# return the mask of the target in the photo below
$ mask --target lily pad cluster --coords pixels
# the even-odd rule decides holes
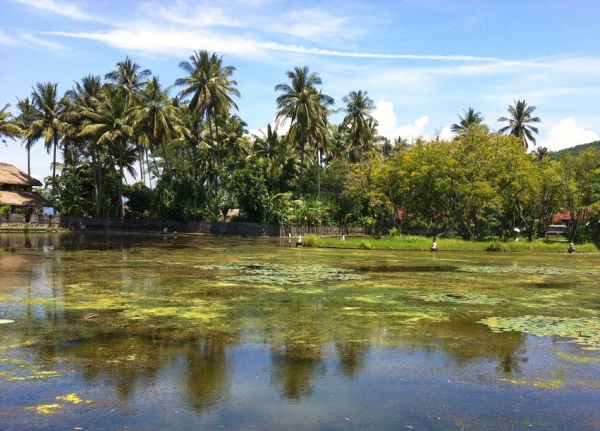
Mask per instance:
[[[539,336],[546,336],[557,335],[563,337],[572,338],[571,342],[584,346],[584,350],[600,350],[600,318],[578,318],[556,317],[533,315],[527,315],[519,317],[491,317],[480,320],[479,323],[485,324],[494,332],[500,332],[517,331],[524,332]]]
[[[222,280],[283,285],[308,284],[336,281],[360,280],[366,278],[366,276],[353,273],[352,270],[331,267],[318,264],[298,264],[292,265],[288,264],[260,263],[229,263],[220,265],[209,265],[197,267],[197,268],[207,270],[230,271],[237,271],[239,274],[217,276]]]
[[[418,297],[426,302],[444,302],[464,304],[496,305],[506,301],[498,298],[491,298],[484,295],[456,293],[436,293]]]
[[[569,268],[543,267],[541,266],[470,266],[468,267],[461,267],[459,271],[475,273],[498,273],[505,274],[509,273],[522,274],[554,275],[600,275],[600,271],[589,270]]]

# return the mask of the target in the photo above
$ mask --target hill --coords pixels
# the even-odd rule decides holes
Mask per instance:
[[[556,158],[559,158],[565,155],[571,155],[576,156],[580,154],[581,152],[591,148],[600,148],[600,141],[595,141],[593,142],[579,145],[554,152],[551,152],[552,156]]]

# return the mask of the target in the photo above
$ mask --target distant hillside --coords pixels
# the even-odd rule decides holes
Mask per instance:
[[[583,151],[592,148],[600,148],[600,141],[595,141],[590,143],[578,145],[573,147],[557,151],[551,153],[553,157],[559,158],[565,155],[571,155],[575,156],[579,155]]]

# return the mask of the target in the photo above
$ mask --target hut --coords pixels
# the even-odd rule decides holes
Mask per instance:
[[[37,193],[32,190],[34,186],[42,186],[41,182],[20,170],[14,166],[9,164],[0,162],[0,207],[10,206],[10,213],[22,212],[25,222],[29,222],[30,217],[38,207],[51,207],[52,203]]]

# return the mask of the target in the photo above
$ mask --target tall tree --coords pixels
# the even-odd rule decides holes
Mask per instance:
[[[151,71],[148,69],[141,70],[141,66],[137,63],[132,61],[130,57],[126,56],[125,60],[117,63],[115,70],[110,72],[105,75],[105,79],[110,82],[118,88],[119,93],[124,100],[127,108],[131,107],[134,103],[136,95],[140,92],[148,78],[151,76]]]
[[[482,124],[484,120],[480,112],[475,112],[474,108],[470,107],[464,112],[464,117],[459,114],[459,122],[452,125],[451,128],[452,132],[456,133],[459,135],[466,135],[474,126]]]
[[[216,118],[228,115],[231,109],[238,109],[237,105],[233,100],[232,96],[241,97],[240,91],[236,88],[237,82],[231,78],[236,67],[223,65],[222,57],[218,57],[216,53],[210,54],[204,50],[200,50],[189,57],[189,61],[183,61],[178,65],[189,75],[176,80],[175,85],[184,87],[179,94],[181,98],[191,97],[188,105],[190,110],[196,110],[201,114],[200,118],[206,118],[211,136],[213,160],[213,171],[221,163],[221,157],[218,136],[218,127],[215,122]],[[214,186],[215,196],[218,196],[218,180],[215,174],[214,179]],[[213,134],[213,125],[216,129]]]
[[[132,149],[128,146],[133,135],[133,128],[131,124],[131,117],[125,107],[125,101],[121,96],[118,91],[110,87],[103,87],[102,99],[96,108],[84,110],[84,114],[89,121],[80,133],[81,136],[90,136],[96,141],[97,145],[108,149],[119,167],[118,180],[118,217],[124,217],[122,184],[124,177],[124,169],[128,169],[130,174],[135,178],[135,171],[131,166]]]
[[[62,137],[64,132],[65,124],[63,116],[65,111],[66,101],[65,97],[59,97],[57,91],[57,83],[39,83],[33,88],[32,97],[32,102],[36,109],[34,126],[44,138],[46,148],[49,154],[51,147],[53,151],[52,198],[56,198],[56,155],[59,142]]]
[[[170,171],[170,166],[165,147],[165,142],[175,137],[175,132],[177,120],[177,108],[173,105],[173,101],[169,96],[169,89],[162,89],[158,77],[152,77],[152,79],[144,83],[143,89],[139,92],[137,103],[133,109],[134,121],[134,126],[139,135],[143,136],[151,151],[161,148],[164,161],[168,171]]]
[[[527,106],[526,100],[516,100],[514,106],[509,106],[508,111],[511,117],[501,117],[497,120],[500,122],[509,122],[508,126],[499,129],[499,133],[509,132],[521,139],[525,149],[527,149],[530,141],[535,147],[536,141],[532,133],[538,134],[538,129],[529,123],[537,123],[541,122],[540,117],[533,117],[532,114],[536,107],[534,106]]]
[[[366,91],[359,90],[358,92],[352,91],[341,99],[347,106],[342,110],[347,113],[342,124],[350,143],[350,150],[355,162],[362,158],[362,154],[372,149],[376,132],[377,121],[372,117],[371,113],[374,109],[374,103]]]
[[[0,111],[0,137],[5,136],[12,138],[19,136],[21,133],[21,129],[14,123],[12,113],[8,109],[10,106],[10,104],[6,104]],[[7,143],[4,140],[3,138],[3,143]]]
[[[286,74],[291,84],[281,83],[275,86],[275,91],[282,91],[281,95],[277,97],[277,104],[278,108],[277,121],[280,122],[286,119],[290,121],[290,131],[287,138],[295,139],[300,151],[300,171],[298,189],[298,198],[302,198],[302,186],[305,148],[307,143],[312,146],[316,142],[317,134],[325,134],[327,129],[324,112],[325,107],[334,104],[334,99],[317,91],[316,87],[322,84],[319,74],[315,72],[310,73],[308,66],[297,67],[292,71],[287,71]]]
[[[33,126],[35,121],[35,107],[31,104],[30,99],[27,97],[22,100],[18,99],[17,106],[19,110],[19,114],[15,119],[15,125],[19,127],[22,140],[22,144],[25,144],[27,155],[28,174],[31,175],[31,149],[32,147],[39,137],[39,135]]]

